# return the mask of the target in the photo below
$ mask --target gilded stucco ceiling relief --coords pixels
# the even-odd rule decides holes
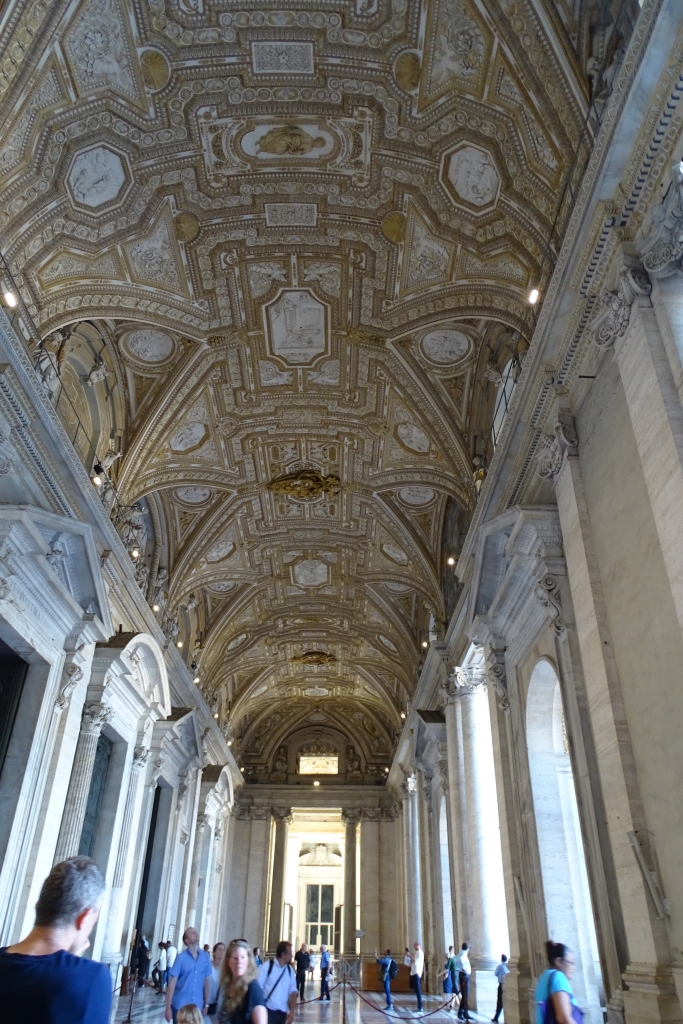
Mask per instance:
[[[337,748],[347,778],[373,780],[388,765],[401,714],[413,692],[423,641],[443,630],[448,611],[444,598],[444,522],[466,521],[476,501],[477,436],[490,430],[492,380],[506,350],[522,352],[532,327],[528,288],[538,285],[563,184],[581,128],[584,101],[573,64],[529,2],[450,0],[321,0],[282,7],[201,0],[86,0],[68,5],[17,4],[10,32],[48,30],[53,41],[35,68],[28,57],[3,89],[9,112],[0,131],[0,224],[6,257],[28,309],[46,340],[46,359],[59,366],[104,467],[103,503],[113,509],[112,481],[128,511],[118,524],[131,549],[142,550],[135,574],[171,643],[180,643],[250,779],[281,779],[296,771],[296,750]]]

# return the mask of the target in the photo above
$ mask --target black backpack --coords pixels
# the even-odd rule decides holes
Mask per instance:
[[[391,980],[395,979],[399,972],[399,968],[398,965],[394,959],[392,959],[388,967],[388,975]]]

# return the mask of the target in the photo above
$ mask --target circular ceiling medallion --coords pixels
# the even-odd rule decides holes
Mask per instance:
[[[165,56],[159,51],[154,49],[147,49],[142,51],[140,58],[140,63],[144,80],[149,89],[154,92],[161,90],[168,82],[170,77],[171,71],[169,63]]]
[[[435,494],[434,490],[428,487],[416,485],[401,488],[398,493],[400,500],[407,505],[415,507],[426,505],[433,501]]]
[[[421,69],[421,65],[419,55],[413,51],[405,51],[399,54],[394,64],[394,76],[397,83],[403,90],[410,93],[416,91],[420,83]]]
[[[125,339],[124,347],[128,354],[141,363],[158,364],[167,360],[174,351],[174,343],[172,338],[164,332],[154,329],[142,329],[131,332]]]
[[[405,238],[406,224],[406,218],[404,214],[398,211],[394,211],[387,214],[383,219],[381,225],[382,231],[385,237],[390,241],[396,244],[400,243]]]
[[[180,242],[191,242],[199,235],[200,229],[200,224],[198,218],[193,214],[189,212],[180,212],[174,219],[177,237]]]
[[[402,583],[396,582],[390,581],[392,582],[385,582],[384,587],[389,591],[393,593],[400,593],[400,594],[409,592],[412,588],[408,585]]]
[[[458,330],[450,328],[431,331],[421,339],[422,352],[427,359],[441,366],[450,366],[462,360],[469,350],[469,340],[465,334]]]
[[[228,593],[234,590],[237,585],[235,581],[217,581],[209,584],[209,589],[217,593]]]
[[[212,493],[209,487],[203,486],[188,486],[177,488],[175,492],[176,497],[185,504],[196,505],[202,504],[208,500]]]

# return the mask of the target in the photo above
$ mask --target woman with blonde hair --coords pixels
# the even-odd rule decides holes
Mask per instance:
[[[177,1019],[177,1024],[203,1024],[204,1020],[200,1008],[195,1004],[187,1004],[178,1010]]]
[[[252,950],[244,940],[234,940],[229,945],[222,963],[216,1018],[217,1024],[267,1024],[267,1013],[263,991],[257,979],[258,971]]]

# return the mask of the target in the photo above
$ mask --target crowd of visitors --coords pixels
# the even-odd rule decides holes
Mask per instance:
[[[98,919],[105,888],[105,879],[93,860],[80,855],[55,865],[44,883],[37,902],[34,928],[24,940],[0,950],[0,990],[3,994],[3,1014],[7,1021],[30,1019],[33,1024],[108,1024],[112,1002],[111,975],[107,965],[83,957],[90,944],[89,936]],[[183,935],[184,950],[179,953],[172,941],[160,941],[152,975],[157,992],[166,996],[165,1020],[177,1024],[202,1024],[208,1016],[217,1024],[292,1024],[298,999],[305,1000],[307,975],[311,972],[312,954],[305,942],[293,957],[292,943],[282,940],[277,946],[274,958],[263,960],[258,947],[251,948],[244,938],[201,948],[198,930],[189,926]],[[547,942],[548,969],[540,976],[535,990],[536,1024],[581,1024],[583,1017],[570,986],[576,963],[571,950],[561,943]],[[451,945],[440,975],[451,1012],[464,1021],[471,1020],[468,1001],[471,973],[468,942],[463,942],[457,956]],[[415,940],[412,950],[405,948],[404,963],[410,970],[410,985],[418,1001],[415,1016],[423,1015],[422,980],[426,958],[419,942]],[[391,982],[399,970],[389,948],[381,956],[375,951],[386,998],[386,1011],[393,1010]],[[329,980],[333,959],[324,944],[320,948],[320,1000],[330,1000]],[[492,1021],[497,1023],[503,1010],[505,980],[510,971],[504,954],[494,973],[498,982],[496,1011]],[[137,943],[136,970],[145,982],[152,957],[146,935]]]

